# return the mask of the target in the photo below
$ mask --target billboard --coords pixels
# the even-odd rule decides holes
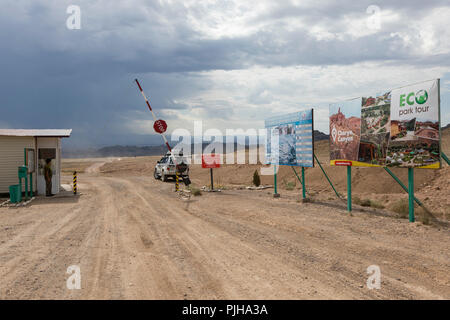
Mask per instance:
[[[358,153],[361,125],[361,98],[334,104],[330,104],[330,160],[345,160],[354,161],[358,160]]]
[[[266,162],[269,164],[274,164],[294,166],[313,167],[314,163],[313,109],[309,109],[298,112],[274,117],[265,120],[265,127],[267,130],[266,155]]]
[[[377,166],[433,168],[440,168],[440,122],[439,79],[408,86],[377,94],[330,105],[330,165]]]

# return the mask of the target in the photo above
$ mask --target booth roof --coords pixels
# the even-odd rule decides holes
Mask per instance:
[[[10,136],[31,137],[70,137],[72,129],[0,129],[0,136]]]

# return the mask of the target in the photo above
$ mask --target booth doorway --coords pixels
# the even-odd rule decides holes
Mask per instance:
[[[38,150],[38,167],[37,186],[38,194],[42,195],[46,195],[46,183],[44,173],[44,168],[46,164],[46,160],[49,159],[52,161],[50,163],[53,174],[52,179],[52,194],[57,194],[59,191],[59,172],[57,162],[57,148],[42,148]]]

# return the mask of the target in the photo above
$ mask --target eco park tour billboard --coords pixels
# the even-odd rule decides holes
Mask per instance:
[[[267,130],[266,155],[266,163],[293,166],[314,167],[314,161],[313,109],[309,109],[294,113],[283,115],[273,117],[265,120],[265,127]]]
[[[403,87],[371,96],[359,98],[330,105],[330,165],[376,166],[399,167],[441,168],[440,151],[440,98],[439,79],[437,79]]]

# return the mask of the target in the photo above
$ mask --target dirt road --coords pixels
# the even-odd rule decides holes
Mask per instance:
[[[294,197],[271,198],[271,191],[228,190],[221,193],[205,193],[188,201],[179,198],[173,191],[173,184],[157,181],[150,177],[126,176],[106,176],[99,173],[91,173],[79,176],[80,197],[64,196],[50,199],[39,198],[29,207],[17,209],[0,208],[0,299],[42,299],[314,299],[363,299],[368,298],[431,299],[450,298],[450,233],[444,229],[362,212],[346,213],[345,207],[330,203],[298,203]],[[77,264],[81,270],[81,290],[66,289],[67,267]],[[381,290],[369,290],[366,285],[368,275],[366,270],[371,265],[378,265],[381,271]]]

